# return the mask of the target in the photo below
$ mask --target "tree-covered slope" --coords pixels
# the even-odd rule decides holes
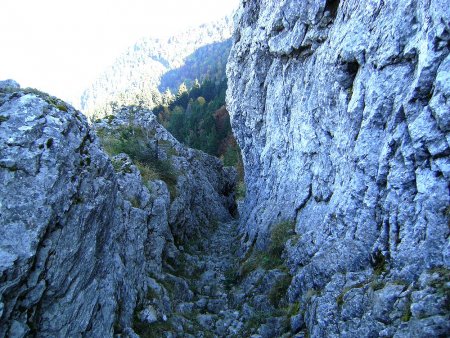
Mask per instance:
[[[151,108],[155,106],[155,100],[163,75],[174,70],[165,77],[163,87],[168,88],[178,88],[179,84],[186,80],[191,83],[196,77],[203,79],[209,75],[219,77],[224,73],[226,60],[231,46],[229,41],[223,42],[231,37],[231,19],[227,17],[216,22],[202,25],[166,39],[144,38],[131,47],[115,61],[113,65],[104,71],[90,87],[86,89],[81,98],[81,106],[86,115],[92,118],[96,118],[109,114],[119,105],[135,104]]]
[[[212,155],[220,157],[224,161],[225,165],[236,166],[241,177],[243,176],[242,161],[240,157],[240,151],[232,133],[229,114],[225,106],[225,98],[227,86],[227,79],[224,77],[215,81],[208,79],[200,83],[197,79],[189,90],[183,82],[180,86],[175,96],[165,96],[158,102],[162,102],[153,109],[154,114],[158,116],[159,121],[181,142],[193,148],[201,150]]]

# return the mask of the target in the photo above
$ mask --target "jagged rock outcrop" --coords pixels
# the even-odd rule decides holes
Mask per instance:
[[[97,138],[89,128],[83,116],[55,98],[33,91],[15,91],[2,93],[0,110],[1,116],[1,211],[2,238],[0,246],[2,269],[1,297],[2,307],[0,331],[2,336],[17,337],[36,334],[42,336],[79,336],[83,334],[95,336],[111,336],[114,322],[123,319],[129,323],[139,292],[143,292],[151,263],[161,266],[161,251],[158,257],[146,257],[144,250],[147,241],[157,240],[152,231],[161,232],[168,231],[167,222],[154,222],[158,218],[164,219],[168,199],[142,189],[139,173],[135,171],[116,175],[110,161],[100,148]],[[132,207],[127,191],[121,188],[131,186],[141,187],[132,192],[141,203],[141,208]]]
[[[245,166],[247,193],[241,216],[245,245],[266,248],[272,226],[284,220],[295,220],[297,236],[288,242],[284,255],[294,277],[288,292],[291,302],[299,302],[306,325],[295,325],[298,332],[308,331],[311,337],[406,337],[445,336],[450,330],[448,304],[449,291],[448,284],[450,260],[449,235],[449,204],[450,153],[449,142],[450,7],[443,1],[359,1],[319,0],[247,1],[243,0],[235,19],[234,43],[228,65],[229,88],[227,100],[234,132],[241,147]]]
[[[201,160],[179,156],[177,161],[184,164],[188,172],[197,171],[196,175],[186,177],[194,180],[201,176],[203,181],[189,184],[200,192],[194,201],[178,199],[179,206],[171,205],[168,186],[160,180],[143,181],[141,173],[127,155],[121,153],[110,160],[103,151],[96,135],[88,125],[84,116],[60,100],[32,89],[18,89],[17,83],[0,83],[0,223],[2,235],[0,239],[0,336],[21,337],[29,335],[57,337],[77,337],[81,336],[104,337],[123,332],[133,335],[130,326],[137,303],[155,283],[154,277],[162,274],[162,263],[165,257],[176,257],[177,251],[169,224],[174,210],[184,209],[187,216],[194,202],[205,204],[202,210],[213,221],[213,212],[217,212],[215,219],[232,219],[227,210],[230,196],[222,196],[217,181],[208,182],[208,177],[229,177],[228,184],[232,189],[233,174],[223,171],[223,167],[214,162],[203,170]],[[180,179],[177,184],[181,192],[186,182]],[[183,154],[196,153],[183,147]],[[204,190],[209,192],[208,199],[202,199]]]
[[[94,125],[96,130],[101,134],[116,135],[124,128],[131,126],[144,129],[149,138],[144,137],[144,141],[149,142],[149,148],[155,151],[156,157],[163,162],[169,160],[178,179],[173,183],[172,198],[168,212],[169,223],[173,234],[178,243],[183,243],[200,235],[208,232],[212,224],[219,222],[230,222],[236,214],[236,206],[234,196],[237,174],[235,169],[231,167],[224,167],[221,161],[217,158],[195,149],[189,148],[176,140],[163,126],[159,124],[155,115],[149,110],[133,106],[121,109],[113,116]]]
[[[7,79],[9,80],[0,81],[0,89],[3,90],[18,88],[20,88],[20,85],[15,81],[11,79]]]

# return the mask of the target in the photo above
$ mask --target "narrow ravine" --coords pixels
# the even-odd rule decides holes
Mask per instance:
[[[161,265],[159,269],[150,269],[145,277],[150,277],[150,283],[138,298],[133,318],[133,331],[142,337],[229,336],[238,336],[244,325],[240,313],[241,306],[233,299],[231,289],[237,285],[240,262],[237,252],[241,241],[238,234],[239,220],[234,218],[235,204],[236,174],[233,168],[225,168],[219,159],[197,151],[192,158],[192,150],[188,149],[177,141],[155,121],[153,113],[140,110],[140,120],[130,129],[129,118],[132,113],[131,109],[123,109],[115,118],[113,123],[100,121],[97,126],[104,147],[109,150],[113,160],[118,171],[126,176],[131,170],[131,160],[137,161],[140,174],[143,182],[152,192],[156,191],[151,182],[157,177],[165,182],[168,192],[162,201],[167,209],[168,223],[159,241],[147,244],[149,248],[161,245]],[[120,159],[120,152],[127,152],[132,160],[124,159],[130,165],[126,167]],[[134,207],[139,207],[136,201],[143,200],[130,193],[129,199]],[[125,333],[118,324],[115,334]],[[149,158],[146,154],[156,154]],[[210,168],[202,173],[202,168]],[[126,334],[134,334],[128,330]],[[121,136],[117,141],[118,132]],[[197,195],[202,197],[192,198]]]
[[[239,242],[238,233],[238,220],[226,223],[221,223],[203,237],[189,243],[189,245],[179,247],[180,253],[177,258],[166,263],[165,268],[164,279],[158,281],[164,288],[172,306],[169,317],[149,324],[143,323],[150,318],[139,318],[134,328],[140,336],[155,337],[167,336],[186,337],[236,336],[244,324],[240,320],[240,311],[233,307],[233,301],[230,295],[229,275],[238,269],[238,258],[236,254]],[[149,300],[157,308],[164,307],[164,299],[157,299],[159,292],[149,293]]]
[[[220,224],[203,245],[194,249],[186,254],[194,268],[204,271],[198,277],[193,279],[191,284],[193,288],[195,309],[199,311],[196,320],[200,329],[204,329],[206,333],[213,332],[221,336],[228,336],[237,333],[243,324],[239,320],[240,314],[238,310],[234,308],[229,292],[227,274],[237,268],[238,259],[236,253],[238,240],[237,231],[237,221],[228,223]],[[182,302],[179,307],[186,308]]]
[[[179,246],[180,253],[177,257],[166,262],[163,276],[155,283],[162,287],[148,293],[146,306],[138,309],[133,329],[142,337],[245,337],[254,335],[254,337],[301,337],[300,329],[304,318],[298,314],[298,304],[289,304],[284,296],[292,278],[278,256],[274,255],[275,247],[274,240],[266,252],[250,248],[244,256],[240,255],[239,220],[226,223],[219,223],[213,230],[206,232],[196,240],[184,246]],[[284,243],[291,224],[285,222],[276,228]]]

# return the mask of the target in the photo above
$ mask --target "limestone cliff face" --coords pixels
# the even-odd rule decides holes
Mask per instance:
[[[450,330],[448,315],[448,285],[450,258],[449,238],[450,113],[450,6],[444,1],[387,0],[383,1],[331,0],[244,1],[235,18],[234,43],[228,65],[229,88],[227,100],[234,132],[243,151],[246,176],[247,195],[241,215],[247,245],[266,246],[271,226],[286,219],[295,220],[297,239],[289,242],[284,254],[294,278],[288,292],[291,301],[298,301],[305,312],[306,329],[314,337],[424,336],[443,335]]]
[[[171,203],[167,186],[159,180],[143,183],[140,172],[124,153],[113,158],[114,166],[101,148],[98,138],[81,114],[60,100],[35,90],[19,89],[15,82],[0,82],[0,336],[21,337],[33,335],[45,337],[107,337],[120,332],[133,332],[129,328],[136,305],[146,292],[149,285],[156,286],[153,278],[161,274],[163,257],[176,257],[173,232],[177,224],[189,224],[191,232],[196,225],[175,212],[181,210],[189,217],[192,201],[180,197]],[[209,222],[214,216],[219,219],[231,219],[228,208],[231,190],[233,177],[216,162],[204,168],[202,164],[208,162],[208,157],[183,147],[183,154],[176,159],[184,164],[186,172],[194,172],[203,180],[189,185],[197,191],[196,202],[204,204],[201,211]],[[184,174],[177,184],[181,192],[186,184]],[[229,177],[228,183],[217,184],[218,178]],[[167,132],[155,122],[154,126],[163,134]],[[228,190],[222,186],[228,184]]]

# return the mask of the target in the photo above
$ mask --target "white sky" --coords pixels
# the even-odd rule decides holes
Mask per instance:
[[[22,87],[34,87],[67,100],[73,100],[124,50],[143,36],[164,36],[171,35],[188,27],[215,20],[228,14],[238,6],[239,0],[19,0],[0,0],[0,80],[11,78],[19,82]]]

